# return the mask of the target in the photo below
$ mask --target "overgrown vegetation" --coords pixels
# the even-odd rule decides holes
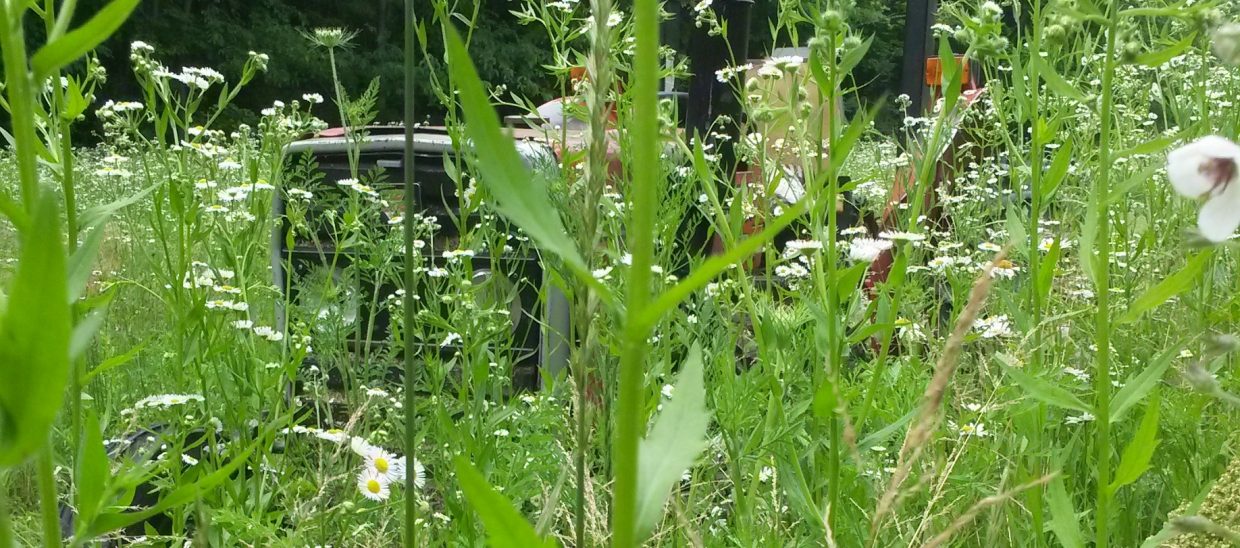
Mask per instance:
[[[91,52],[129,16],[137,0],[116,0],[99,9],[49,2],[0,2],[7,147],[0,159],[0,546],[131,544],[219,546],[539,545],[1118,546],[1235,542],[1236,319],[1240,314],[1233,234],[1240,223],[1240,68],[1240,12],[1223,2],[1048,0],[1008,6],[970,0],[945,2],[936,31],[944,81],[925,116],[906,117],[896,140],[874,130],[874,120],[908,106],[903,97],[867,101],[856,86],[882,42],[868,34],[866,5],[842,1],[772,3],[767,33],[806,45],[808,54],[725,68],[717,75],[745,100],[739,134],[685,135],[655,96],[657,81],[684,72],[658,48],[658,4],[529,0],[512,6],[512,22],[555,45],[537,88],[487,86],[479,76],[488,50],[477,1],[418,3],[409,60],[445,68],[414,78],[444,117],[444,130],[418,130],[446,147],[434,157],[460,207],[448,214],[402,207],[404,163],[362,161],[378,130],[364,128],[401,97],[396,66],[375,79],[352,56],[361,46],[348,28],[323,27],[295,37],[325,87],[289,92],[249,118],[233,107],[276,70],[278,56],[240,50],[223,70],[178,67],[141,35],[126,48],[130,74],[103,71]],[[513,378],[525,365],[512,297],[533,290],[540,309],[553,287],[570,303],[567,373],[544,372],[540,391],[519,391]],[[552,127],[532,142],[513,143],[495,113],[533,109],[542,90],[568,90],[588,130]],[[330,173],[294,142],[343,122],[347,161]],[[718,235],[714,254],[695,253],[683,227],[697,215]],[[952,46],[986,76],[984,93],[964,89]],[[73,127],[95,120],[104,133],[97,147],[75,148]],[[687,6],[697,25],[719,26],[711,0]],[[756,174],[738,183],[724,148]],[[118,95],[100,91],[104,77],[133,83]],[[842,99],[860,107],[846,117],[824,114]],[[216,128],[226,114],[246,122],[228,132]],[[791,81],[796,98],[782,101],[776,90]],[[306,269],[287,247],[316,258]],[[392,52],[402,29],[388,20]],[[572,81],[571,66],[586,66],[588,77]]]

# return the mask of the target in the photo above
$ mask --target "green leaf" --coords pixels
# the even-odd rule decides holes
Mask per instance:
[[[645,538],[658,522],[672,487],[676,485],[686,470],[690,468],[705,447],[710,415],[706,407],[701,346],[694,343],[679,374],[671,400],[665,403],[649,434],[641,443],[639,450],[639,479],[637,491],[637,539]]]
[[[8,299],[3,328],[0,332],[0,467],[19,464],[43,444],[59,410],[69,372],[69,347],[71,328],[71,314],[67,299],[66,266],[57,202],[50,192],[40,192],[30,228],[21,238],[18,267]]]
[[[1172,59],[1182,54],[1191,47],[1196,37],[1196,33],[1190,33],[1178,42],[1160,50],[1148,52],[1139,55],[1135,58],[1135,62],[1149,67],[1156,68],[1168,62]]]
[[[1213,249],[1206,249],[1194,257],[1180,270],[1146,291],[1131,304],[1125,314],[1118,319],[1117,324],[1129,323],[1138,319],[1142,314],[1159,306],[1164,303],[1172,297],[1193,287],[1212,257]]]
[[[1013,367],[1004,366],[1007,375],[1030,395],[1043,402],[1057,407],[1085,412],[1091,411],[1090,407],[1069,391],[1057,385],[1033,376]]]
[[[1085,544],[1080,522],[1077,516],[1072,500],[1064,485],[1063,475],[1056,475],[1048,485],[1049,507],[1052,517],[1050,528],[1064,548],[1084,548]]]
[[[1158,443],[1157,439],[1160,405],[1160,399],[1156,391],[1147,406],[1146,412],[1136,433],[1124,450],[1118,467],[1112,482],[1108,487],[1112,493],[1125,486],[1134,482],[1147,470]]]
[[[1037,290],[1045,302],[1048,297],[1052,288],[1058,263],[1062,253],[1061,240],[1056,237],[1050,248],[1042,259],[1038,272]]]
[[[1043,204],[1048,203],[1053,196],[1064,179],[1070,167],[1073,150],[1073,143],[1070,141],[1065,143],[1057,150],[1050,167],[1044,176],[1042,182]]]
[[[82,26],[45,45],[36,52],[30,62],[37,82],[54,73],[62,67],[75,61],[93,49],[109,37],[122,25],[137,6],[141,0],[113,0]]]
[[[903,430],[906,425],[910,422],[917,413],[919,409],[916,406],[896,421],[865,437],[858,443],[858,447],[866,448],[881,444],[886,440],[899,431]]]
[[[849,74],[859,63],[865,56],[873,43],[874,35],[871,35],[865,39],[856,47],[849,49],[841,58],[836,70],[842,84],[843,78]]]
[[[1173,135],[1165,135],[1146,141],[1131,148],[1120,151],[1116,154],[1114,159],[1118,159],[1138,155],[1147,155],[1159,153],[1164,151],[1173,144],[1181,140],[1183,136],[1178,133]]]
[[[1055,71],[1055,67],[1038,56],[1033,56],[1033,62],[1038,63],[1038,72],[1047,86],[1054,94],[1074,100],[1079,103],[1085,103],[1085,94],[1067,81]]]
[[[1123,387],[1115,394],[1111,401],[1110,423],[1114,424],[1120,421],[1129,409],[1133,407],[1138,403],[1157,385],[1170,365],[1178,355],[1183,343],[1176,343],[1157,355],[1143,371],[1124,383]]]
[[[145,343],[136,346],[124,354],[114,356],[103,361],[93,369],[87,373],[81,381],[82,386],[86,386],[93,378],[114,368],[118,367],[127,363],[137,356],[145,347]]]
[[[488,536],[488,544],[494,548],[520,548],[546,546],[555,546],[554,542],[542,539],[536,532],[532,525],[517,511],[506,497],[494,489],[474,466],[463,455],[455,458],[456,473],[459,484],[467,499],[481,519]]]
[[[448,25],[446,38],[450,69],[459,88],[461,106],[466,118],[466,131],[478,160],[477,164],[483,185],[495,200],[495,208],[527,233],[541,249],[555,254],[587,282],[594,280],[570,237],[548,196],[547,183],[540,173],[527,169],[518,153],[514,141],[502,133],[498,117],[491,105],[471,59],[454,27]]]
[[[1159,170],[1164,169],[1164,165],[1160,163],[1153,163],[1140,172],[1134,173],[1123,182],[1115,186],[1109,194],[1109,204],[1117,204],[1128,199],[1127,194],[1141,184],[1150,180]]]
[[[1021,217],[1021,213],[1018,213],[1015,206],[1009,206],[1006,213],[1006,220],[1005,227],[1009,235],[1009,239],[1012,243],[1013,249],[1020,252],[1024,252],[1028,251],[1029,247],[1027,224]]]
[[[110,477],[109,464],[98,418],[93,410],[87,410],[83,424],[82,441],[78,451],[74,480],[78,518],[77,523],[80,528],[93,521],[100,508],[106,485]]]
[[[101,327],[106,316],[106,307],[87,315],[74,327],[72,332],[69,350],[69,357],[71,361],[75,360],[81,357],[87,349]]]
[[[68,284],[67,288],[68,298],[67,304],[74,304],[83,294],[103,239],[104,231],[102,226],[97,226],[86,231],[86,237],[82,243],[69,259],[68,268]]]
[[[1069,98],[1081,103],[1087,103],[1084,93],[1070,83],[1054,69],[1053,65],[1043,60],[1040,56],[1034,55],[1030,62],[1038,64],[1038,72],[1042,79],[1050,90],[1056,95]]]
[[[124,208],[136,203],[155,190],[164,185],[164,182],[158,182],[130,196],[112,202],[87,209],[80,215],[81,227],[94,227],[94,230],[100,230],[109,217]]]
[[[727,269],[751,257],[805,212],[807,201],[803,200],[786,209],[784,213],[769,223],[761,232],[742,241],[722,254],[710,257],[695,269],[684,279],[662,293],[642,311],[640,315],[635,319],[636,325],[649,326],[657,322],[665,312],[675,307],[693,292],[704,286]],[[740,203],[736,199],[733,204]]]

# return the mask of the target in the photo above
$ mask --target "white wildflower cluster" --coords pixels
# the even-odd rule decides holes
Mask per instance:
[[[804,58],[797,56],[779,56],[765,60],[762,65],[758,68],[757,73],[761,78],[780,78],[791,72],[795,72],[804,62]]]
[[[183,405],[195,402],[204,402],[203,396],[196,394],[166,394],[160,395],[149,396],[138,401],[132,406],[133,411],[151,408],[166,408]]]
[[[379,193],[371,187],[360,182],[356,179],[352,178],[347,178],[336,181],[338,186],[354,191],[364,196],[373,200],[378,200],[380,197]]]
[[[863,237],[859,237],[846,241],[849,259],[855,262],[873,262],[883,253],[893,248],[892,240],[887,239],[876,239]]]
[[[406,480],[406,474],[412,473],[414,480],[414,487],[421,489],[425,484],[425,471],[423,465],[415,459],[410,467],[406,458],[371,443],[363,437],[353,436],[342,430],[336,429],[325,430],[313,427],[295,426],[283,430],[285,432],[312,436],[339,445],[348,444],[351,450],[363,459],[362,469],[357,473],[357,484],[359,492],[369,500],[380,502],[389,499],[392,487],[402,485]]]
[[[234,271],[227,269],[218,269],[199,261],[192,262],[190,271],[184,276],[182,285],[184,289],[212,288],[216,287],[218,282],[230,280],[234,279],[236,275]]]
[[[151,71],[151,75],[155,78],[163,80],[176,81],[186,86],[192,90],[203,91],[209,89],[212,85],[224,82],[224,76],[216,70],[206,67],[182,67],[181,72],[173,72],[162,66]]]
[[[733,81],[740,75],[742,75],[753,69],[753,65],[749,62],[744,64],[735,66],[730,66],[716,71],[716,78],[719,82],[726,83]]]
[[[999,315],[978,319],[974,325],[974,329],[981,332],[982,338],[995,338],[1008,337],[1013,335],[1009,318],[1005,315]]]

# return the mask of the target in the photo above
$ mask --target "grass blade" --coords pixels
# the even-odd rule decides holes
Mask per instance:
[[[1123,487],[1134,482],[1149,469],[1149,464],[1159,442],[1157,438],[1161,402],[1156,391],[1148,405],[1140,426],[1124,450],[1113,480],[1109,486],[1110,491],[1114,492]]]

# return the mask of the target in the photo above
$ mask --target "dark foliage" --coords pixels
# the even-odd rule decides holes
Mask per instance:
[[[128,43],[138,39],[154,45],[157,57],[173,70],[186,66],[208,66],[235,78],[251,49],[270,55],[270,70],[257,78],[220,120],[224,127],[256,118],[257,112],[276,100],[291,101],[306,93],[318,93],[330,99],[331,79],[325,52],[311,47],[302,33],[316,27],[341,27],[358,31],[352,48],[339,54],[340,76],[347,90],[361,90],[377,75],[382,85],[378,107],[380,121],[398,121],[401,111],[402,0],[369,0],[354,2],[335,0],[145,0],[119,33],[97,51],[110,76],[101,97],[118,100],[135,99],[137,95],[128,60]],[[510,91],[536,101],[551,98],[555,81],[542,66],[551,61],[542,29],[519,26],[509,11],[519,6],[512,0],[483,0],[470,48],[484,80],[506,84]],[[855,29],[876,38],[868,56],[854,74],[866,98],[896,91],[905,0],[859,0],[851,18]],[[776,1],[760,0],[755,4],[752,52],[763,52],[786,39],[772,39],[765,22],[776,15]],[[419,59],[417,70],[424,77],[432,71],[442,72],[442,54],[437,30],[428,25],[429,63]],[[417,94],[418,116],[434,120],[443,113],[427,86],[421,86]],[[82,20],[106,4],[106,0],[80,0],[77,17]],[[319,115],[334,125],[339,123],[332,104],[321,105]],[[28,17],[29,36],[32,43],[42,42],[42,30]],[[428,0],[418,0],[426,12],[431,8]]]

